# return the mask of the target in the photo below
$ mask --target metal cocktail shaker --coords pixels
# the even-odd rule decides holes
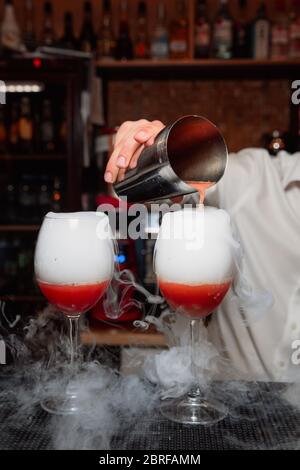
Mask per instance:
[[[114,189],[120,198],[127,197],[127,201],[131,203],[163,200],[194,193],[197,191],[185,182],[206,182],[217,183],[224,174],[227,162],[228,154],[225,142],[221,134],[215,125],[208,120],[200,116],[190,115],[181,118],[161,131],[157,136],[153,145],[144,149],[141,154],[136,168],[126,172],[124,180],[114,185]]]

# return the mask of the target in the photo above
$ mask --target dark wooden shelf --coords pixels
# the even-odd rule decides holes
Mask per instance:
[[[64,160],[66,159],[66,155],[62,154],[2,154],[4,155],[0,155],[0,160],[5,161],[39,161]]]
[[[166,347],[166,342],[163,334],[158,332],[153,326],[150,326],[148,330],[144,331],[133,327],[132,324],[121,324],[109,325],[99,322],[92,321],[90,327],[90,331],[83,331],[81,334],[81,340],[83,344],[95,344],[109,346],[136,346],[159,347]]]
[[[270,60],[236,59],[227,60],[215,59],[188,59],[184,60],[143,60],[121,61],[96,61],[98,74],[104,79],[109,80],[172,80],[176,79],[189,80],[260,80],[264,80],[269,81],[279,79],[293,80],[298,79],[300,72],[300,60]]]
[[[14,225],[6,224],[8,225],[3,224],[1,225],[0,223],[0,232],[35,232],[39,230],[40,226],[38,225],[25,225],[20,224],[18,225]]]
[[[228,60],[214,59],[196,59],[174,60],[153,60],[149,59],[147,60],[115,61],[102,61],[100,60],[96,61],[96,65],[100,68],[104,69],[121,68],[151,68],[155,67],[162,68],[168,67],[172,68],[176,67],[204,67],[202,68],[211,67],[222,67],[226,68],[233,67],[274,67],[291,66],[300,67],[300,60],[289,59],[283,60],[276,60],[272,59],[266,60],[242,59],[232,59]]]

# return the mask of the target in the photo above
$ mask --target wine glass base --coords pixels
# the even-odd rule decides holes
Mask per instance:
[[[228,408],[223,404],[215,400],[208,400],[198,397],[194,397],[187,395],[183,397],[165,400],[161,403],[160,410],[162,416],[174,422],[189,425],[211,425],[223,420],[228,415]]]
[[[66,396],[67,397],[50,397],[40,402],[41,407],[47,412],[51,414],[60,415],[72,415],[77,414],[82,411],[82,407],[79,404],[75,397],[71,398]]]
[[[49,396],[40,402],[41,406],[45,411],[51,414],[62,415],[73,415],[87,410],[88,406],[87,402],[85,400],[81,399],[78,393],[77,387],[70,383],[67,387],[65,392],[57,395],[58,396]]]

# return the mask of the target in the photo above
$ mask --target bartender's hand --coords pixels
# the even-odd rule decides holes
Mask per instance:
[[[122,181],[126,170],[135,168],[139,157],[144,147],[152,145],[156,136],[165,126],[162,122],[156,120],[151,122],[144,119],[136,121],[127,121],[122,124],[117,133],[113,152],[110,157],[105,172],[104,178],[107,183],[113,183],[116,181]]]

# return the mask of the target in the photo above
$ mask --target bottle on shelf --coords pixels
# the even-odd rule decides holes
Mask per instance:
[[[36,49],[37,45],[37,40],[35,32],[34,17],[34,15],[33,0],[25,0],[25,12],[24,16],[25,20],[25,27],[23,35],[23,42],[25,47],[27,51],[33,51]]]
[[[262,1],[257,11],[257,15],[252,25],[252,57],[257,60],[264,60],[270,58],[270,32],[271,28],[269,19],[267,18],[266,7]]]
[[[54,46],[56,41],[53,23],[53,11],[52,4],[49,0],[44,3],[44,8],[43,29],[41,41],[41,45],[49,47]]]
[[[276,20],[272,23],[271,30],[271,59],[286,59],[289,55],[289,23],[286,10],[286,5],[285,0],[276,0],[276,7],[277,13]]]
[[[40,131],[40,135],[41,149],[43,153],[51,153],[55,151],[55,138],[54,123],[51,103],[49,99],[44,99],[42,106],[41,120]]]
[[[103,20],[98,33],[97,37],[96,50],[97,58],[104,60],[113,60],[115,57],[115,41],[111,19],[111,5],[110,0],[104,0],[103,15]]]
[[[251,46],[250,25],[247,19],[247,0],[239,0],[238,4],[239,4],[238,18],[234,22],[234,34],[233,32],[234,41],[233,54],[235,58],[249,58],[251,54]]]
[[[41,218],[48,212],[52,209],[52,198],[51,183],[50,178],[46,175],[41,175],[40,180],[37,197],[38,209],[40,217]]]
[[[6,216],[4,217],[4,221],[8,223],[15,223],[17,219],[18,208],[17,205],[18,198],[17,189],[14,181],[9,181],[6,187],[5,201],[6,207],[4,208]],[[2,218],[3,214],[1,217]]]
[[[278,155],[279,152],[286,149],[286,145],[283,133],[277,130],[274,130],[269,137],[269,140],[267,145],[270,155],[274,157]]]
[[[159,1],[158,6],[157,21],[155,25],[152,37],[151,44],[151,58],[155,60],[164,60],[169,58],[169,40],[168,29],[166,25],[166,12],[164,3],[161,1]]]
[[[52,210],[55,212],[61,212],[63,208],[63,200],[62,183],[61,178],[55,175],[54,180],[52,197],[52,201],[51,206],[52,204]]]
[[[22,174],[20,181],[19,190],[19,206],[20,222],[29,224],[34,223],[38,221],[40,217],[37,201],[37,192],[36,177],[31,174]]]
[[[2,23],[1,28],[1,46],[4,54],[10,50],[17,51],[21,51],[22,47],[21,31],[16,18],[14,6],[12,0],[5,0],[4,14]]]
[[[23,96],[21,99],[20,105],[19,126],[18,124],[19,134],[19,149],[21,153],[28,154],[33,152],[33,137],[34,139],[33,130],[33,122],[31,106],[30,100],[28,96]]]
[[[147,15],[147,6],[145,1],[139,1],[138,6],[137,32],[136,39],[134,47],[134,57],[138,59],[144,59],[148,58],[149,53],[148,48]]]
[[[195,25],[195,50],[194,52],[195,58],[201,59],[205,58],[209,58],[210,54],[211,38],[211,24],[209,19],[207,15],[207,4],[206,0],[198,0],[196,8]]]
[[[116,60],[131,60],[133,57],[133,47],[132,40],[130,34],[130,30],[128,16],[128,5],[127,0],[121,0],[121,12],[119,29],[119,33],[116,44]]]
[[[7,136],[7,128],[6,128],[4,112],[3,105],[0,105],[0,154],[4,154],[6,152]]]
[[[61,109],[60,120],[59,128],[58,132],[59,148],[63,154],[66,150],[67,144],[67,124],[66,115],[65,111],[66,105],[64,104]]]
[[[94,31],[92,16],[92,6],[90,1],[84,1],[83,21],[82,26],[80,34],[79,41],[80,49],[84,52],[91,53],[95,50],[96,44],[96,39]]]
[[[188,57],[188,23],[186,13],[186,4],[185,0],[177,0],[177,15],[176,19],[171,22],[170,29],[170,41],[169,46],[171,59],[184,59]]]
[[[233,22],[228,6],[228,0],[221,0],[220,6],[215,22],[214,28],[213,43],[214,57],[220,59],[231,59],[233,55]]]
[[[290,40],[289,57],[295,59],[300,59],[300,0],[293,0],[293,2],[290,20],[290,29],[289,34]]]
[[[8,145],[9,151],[13,154],[17,153],[19,145],[19,109],[18,102],[14,101],[11,106],[10,109],[10,115],[8,133]]]
[[[61,48],[70,49],[77,49],[78,45],[77,39],[76,38],[74,34],[73,20],[73,16],[71,12],[66,12],[64,16],[64,33],[61,39],[59,44]]]

